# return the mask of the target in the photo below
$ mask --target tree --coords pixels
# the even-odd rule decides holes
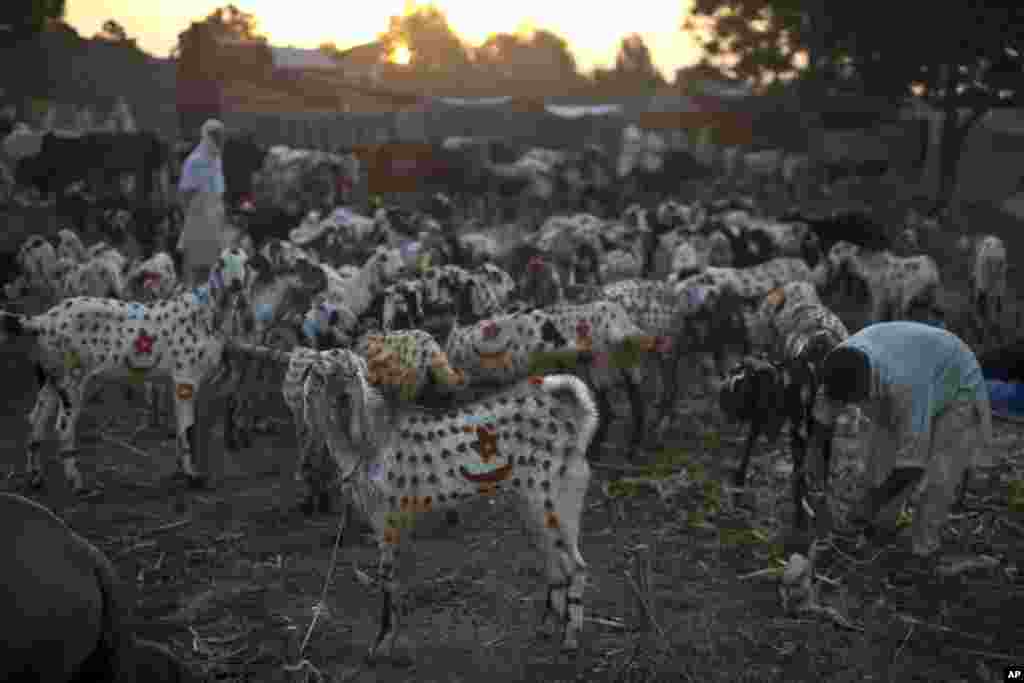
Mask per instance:
[[[568,48],[567,42],[559,36],[547,30],[537,30],[528,36],[505,33],[492,34],[474,52],[475,65],[481,70],[519,84],[543,82],[561,82],[574,85],[578,77],[575,60]]]
[[[203,21],[192,23],[189,29],[179,34],[177,46],[172,52],[172,57],[177,57],[179,78],[187,79],[246,80],[261,81],[268,77],[273,65],[273,58],[266,38],[257,32],[257,23],[254,15],[243,11],[233,4],[213,10]]]
[[[936,5],[915,0],[887,5],[882,13],[874,3],[779,0],[696,0],[693,12],[684,29],[703,29],[707,34],[697,38],[712,61],[727,63],[734,74],[762,85],[774,77],[800,74],[806,82],[803,91],[824,95],[841,85],[857,92],[899,100],[915,93],[943,113],[940,158],[940,188],[936,200],[939,207],[947,206],[956,183],[955,175],[963,144],[972,126],[993,107],[1024,103],[1024,4],[1010,0],[989,3],[955,0]],[[910,34],[906,27],[921,26]]]
[[[206,17],[205,21],[211,28],[216,37],[232,37],[244,41],[266,41],[265,37],[257,34],[257,22],[254,14],[242,11],[232,3],[224,7],[217,8]]]
[[[614,67],[610,69],[598,68],[594,70],[594,80],[598,85],[621,92],[647,92],[667,84],[665,80],[653,64],[649,49],[640,35],[634,33],[622,38]]]
[[[101,31],[93,37],[97,39],[115,43],[125,43],[129,41],[126,31],[120,23],[113,19],[109,19],[102,24]]]
[[[388,31],[380,36],[380,41],[389,52],[393,52],[400,47],[404,47],[411,52],[411,65],[414,71],[424,73],[444,71],[448,72],[464,70],[470,65],[468,48],[449,26],[445,13],[434,5],[427,5],[403,16],[392,16],[389,21]]]
[[[14,43],[31,37],[42,31],[49,21],[63,19],[66,7],[66,0],[4,0],[0,5],[0,41],[4,44]]]

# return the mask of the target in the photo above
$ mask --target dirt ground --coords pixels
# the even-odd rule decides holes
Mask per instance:
[[[860,549],[840,541],[820,559],[820,602],[835,608],[848,623],[783,613],[772,576],[744,576],[774,566],[796,546],[786,535],[792,513],[788,501],[789,456],[784,443],[758,448],[746,493],[729,490],[743,433],[722,421],[708,398],[686,398],[659,458],[637,453],[633,465],[654,460],[681,469],[679,495],[664,502],[644,488],[610,501],[602,491],[611,474],[597,471],[584,517],[581,550],[589,566],[582,653],[573,660],[557,655],[557,643],[534,637],[544,590],[538,562],[509,503],[484,501],[455,528],[430,518],[418,523],[413,562],[405,562],[409,611],[394,657],[369,668],[361,661],[376,632],[380,603],[378,592],[359,583],[353,565],[372,575],[377,555],[369,540],[352,532],[340,551],[324,605],[309,632],[330,566],[339,516],[281,516],[298,494],[290,478],[295,456],[294,434],[278,397],[262,408],[282,422],[276,433],[255,436],[252,449],[226,454],[219,429],[213,430],[210,453],[223,454],[215,489],[191,491],[172,478],[175,450],[166,429],[131,434],[141,418],[139,395],[112,385],[89,407],[79,426],[83,472],[106,488],[100,501],[75,502],[65,489],[52,444],[45,449],[49,489],[36,497],[105,551],[136,594],[140,634],[163,641],[216,681],[438,681],[665,681],[1001,681],[1003,666],[1024,662],[1024,425],[996,421],[996,439],[975,474],[967,507],[948,523],[944,552],[953,557],[990,555],[995,565],[933,582],[889,586],[890,573],[906,559],[907,534]],[[37,393],[23,342],[0,349],[7,409],[0,418],[4,454],[0,466],[20,472],[24,468],[25,418]],[[834,476],[839,500],[851,500],[859,460],[856,438],[840,438]],[[649,565],[645,617],[627,577],[636,556]],[[625,464],[621,454],[608,453],[603,464]],[[300,672],[285,669],[305,659]]]

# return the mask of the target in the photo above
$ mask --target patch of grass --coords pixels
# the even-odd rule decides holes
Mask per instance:
[[[721,436],[718,432],[710,431],[703,434],[703,438],[705,449],[709,451],[716,451],[721,448],[722,444]]]
[[[608,486],[608,495],[613,498],[628,498],[636,496],[639,492],[640,488],[637,482],[620,480],[612,480]]]
[[[770,539],[766,534],[758,529],[749,527],[741,529],[724,529],[720,530],[720,540],[723,545],[730,546],[743,546],[769,544]]]
[[[658,452],[655,459],[655,463],[645,466],[642,470],[642,476],[654,479],[665,479],[672,475],[681,468],[685,468],[689,474],[692,464],[686,451],[680,448],[673,449],[664,449]]]
[[[1007,506],[1009,511],[1014,512],[1024,512],[1024,480],[1013,480],[1008,483],[1008,501]]]

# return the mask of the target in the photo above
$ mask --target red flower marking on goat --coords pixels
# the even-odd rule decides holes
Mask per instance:
[[[154,288],[158,286],[161,280],[161,275],[158,273],[148,272],[143,273],[143,286],[147,288]]]
[[[492,339],[498,336],[498,328],[497,324],[493,321],[488,321],[482,324],[482,334],[485,339]]]
[[[153,345],[155,341],[155,338],[141,331],[134,343],[134,348],[137,354],[151,354],[153,351]]]
[[[538,256],[534,256],[529,259],[528,266],[528,270],[531,272],[537,273],[542,271],[544,267],[545,263],[542,257]]]
[[[576,326],[577,336],[582,338],[589,337],[591,332],[591,326],[589,322],[585,320],[580,320]]]

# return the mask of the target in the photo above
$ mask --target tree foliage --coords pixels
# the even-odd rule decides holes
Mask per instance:
[[[134,45],[135,41],[128,38],[126,30],[120,23],[113,19],[108,19],[103,24],[100,32],[95,35],[94,39],[100,40],[112,43],[130,43]]]
[[[444,12],[435,6],[427,5],[416,9],[416,11],[402,16],[392,16],[389,21],[388,30],[380,36],[380,41],[390,53],[402,45],[410,50],[412,56],[410,64],[413,69],[420,72],[447,72],[463,70],[470,65],[469,49],[450,27]]]
[[[193,22],[188,29],[180,33],[176,48],[172,53],[172,57],[177,57],[179,78],[183,80],[214,78],[223,81],[231,79],[260,81],[268,77],[273,66],[273,58],[266,38],[258,33],[255,15],[243,11],[233,4],[216,9],[200,22]]]
[[[66,7],[66,0],[3,0],[0,4],[0,27],[5,27],[0,33],[0,44],[14,42],[35,36],[51,21],[61,19],[64,15]]]
[[[577,69],[575,60],[563,38],[547,30],[537,30],[528,36],[505,33],[491,34],[473,53],[475,63],[479,69],[489,74],[517,83],[563,81],[572,83],[577,77]]]
[[[665,85],[665,80],[653,63],[649,49],[640,35],[634,33],[622,38],[614,66],[610,69],[598,68],[594,70],[593,78],[599,89],[614,91],[618,93],[629,92],[646,92]]]
[[[694,31],[710,62],[751,83],[763,85],[778,77],[799,76],[805,98],[831,94],[839,90],[890,98],[894,101],[916,94],[945,113],[941,164],[943,181],[939,199],[943,204],[952,190],[956,163],[968,130],[992,107],[1024,103],[1024,4],[1013,0],[979,3],[972,0],[952,0],[937,4],[914,0],[884,5],[823,0],[697,0],[683,29]],[[963,108],[970,111],[965,118],[958,114]]]

